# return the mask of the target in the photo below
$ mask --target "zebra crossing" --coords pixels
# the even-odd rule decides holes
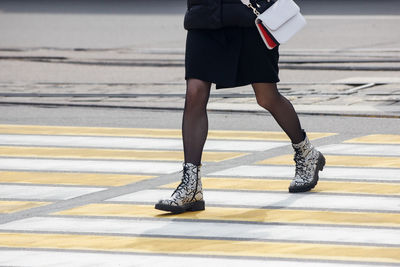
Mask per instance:
[[[290,145],[286,136],[279,132],[232,131],[210,131],[204,154],[203,182],[206,211],[173,215],[154,209],[154,202],[169,195],[178,182],[174,173],[180,171],[183,158],[181,137],[178,129],[113,128],[16,125],[0,125],[0,219],[0,262],[0,266],[146,266],[156,264],[162,266],[242,266],[246,264],[253,266],[363,266],[373,264],[381,266],[400,265],[400,135],[366,135],[318,148],[326,155],[327,165],[320,176],[320,183],[312,192],[301,194],[288,194],[287,189],[294,172],[292,155],[286,154]],[[329,137],[336,133],[309,133],[310,140]],[[207,165],[226,164],[227,168],[208,172]],[[272,149],[283,152],[266,158],[263,153]],[[233,167],[231,161],[243,163]],[[258,159],[249,163],[248,156]]]

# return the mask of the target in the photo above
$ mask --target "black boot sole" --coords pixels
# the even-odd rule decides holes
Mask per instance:
[[[182,206],[166,205],[167,204],[158,203],[155,205],[155,209],[161,210],[164,211],[168,211],[172,213],[177,214],[182,213],[188,211],[200,211],[205,209],[205,202],[203,201],[197,201],[195,202],[189,203]]]
[[[292,193],[297,193],[310,191],[312,189],[317,185],[319,178],[319,171],[323,171],[323,169],[326,163],[326,160],[324,156],[319,151],[319,156],[318,158],[317,165],[312,182],[309,184],[308,184],[301,186],[293,187],[289,187],[289,192]]]

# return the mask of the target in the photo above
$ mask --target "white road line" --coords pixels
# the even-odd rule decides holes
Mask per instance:
[[[53,136],[31,135],[0,135],[0,145],[34,146],[50,146],[73,147],[85,147],[129,149],[152,149],[183,150],[182,139],[168,139],[146,138],[134,138],[112,137],[92,137],[70,136]],[[213,150],[222,151],[226,150],[233,151],[263,151],[284,146],[289,145],[289,142],[274,142],[252,141],[235,141],[213,140],[207,140],[205,146],[205,150]]]
[[[340,179],[344,180],[348,179],[361,180],[400,181],[400,169],[374,168],[359,168],[325,167],[323,171],[319,173],[320,178],[335,179]],[[224,176],[247,177],[259,177],[282,178],[293,178],[295,170],[293,166],[272,166],[245,165],[207,174],[209,176]]]
[[[166,236],[187,237],[250,239],[270,240],[278,241],[282,240],[294,242],[322,242],[333,243],[337,242],[348,243],[358,243],[364,245],[372,244],[387,245],[400,245],[400,229],[371,229],[348,227],[313,226],[309,225],[302,226],[270,225],[228,223],[182,222],[172,221],[134,220],[108,219],[80,218],[34,217],[0,225],[0,230],[9,231],[35,231],[73,233],[84,233],[134,235]]]
[[[40,251],[24,249],[22,250],[9,249],[5,250],[0,250],[0,265],[5,266],[36,267],[56,266],[59,267],[84,266],[96,266],[141,267],[156,266],[160,263],[166,267],[185,267],[189,266],[194,267],[215,266],[228,267],[241,267],[245,266],[258,267],[272,266],[281,267],[297,267],[300,265],[306,267],[342,267],[344,263],[298,262],[300,261],[268,260],[232,259],[224,258],[198,257],[161,256],[157,255],[141,255],[115,254],[96,252],[72,252],[50,251]],[[365,267],[365,265],[351,264],[352,267]]]
[[[318,147],[319,150],[324,153],[329,154],[355,155],[360,155],[381,156],[400,156],[400,145],[382,145],[370,144],[366,145],[362,144],[332,144],[334,145],[329,145]]]
[[[72,172],[91,172],[124,173],[147,174],[167,174],[179,171],[181,170],[181,163],[177,163],[173,162],[169,163],[163,162],[149,162],[129,161],[95,160],[69,160],[37,159],[7,158],[0,158],[0,170],[14,170],[37,171],[49,171]]]
[[[0,198],[7,199],[24,199],[47,200],[64,200],[104,190],[105,188],[98,188],[76,187],[66,187],[44,186],[30,186],[8,185],[0,185]]]
[[[334,195],[312,194],[299,194],[256,192],[236,192],[214,191],[209,190],[204,192],[204,197],[206,204],[218,205],[249,206],[269,208],[289,208],[322,209],[359,210],[387,211],[400,212],[400,198],[396,197],[362,196]],[[173,190],[144,190],[139,192],[120,196],[109,200],[110,201],[133,202],[140,202],[152,204],[163,198],[168,198]]]

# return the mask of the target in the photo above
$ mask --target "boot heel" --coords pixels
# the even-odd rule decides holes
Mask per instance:
[[[188,207],[187,211],[198,211],[205,210],[205,202],[203,201],[197,201],[193,203],[191,203],[190,207]]]
[[[323,171],[323,169],[326,163],[326,159],[325,158],[322,154],[322,153],[319,154],[318,165],[318,169],[319,171]]]

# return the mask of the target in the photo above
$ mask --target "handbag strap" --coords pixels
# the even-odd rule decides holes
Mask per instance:
[[[260,14],[260,12],[251,4],[250,0],[241,0],[242,3],[254,11],[252,12],[257,16],[261,15]],[[272,0],[267,0],[265,1],[269,2]]]

